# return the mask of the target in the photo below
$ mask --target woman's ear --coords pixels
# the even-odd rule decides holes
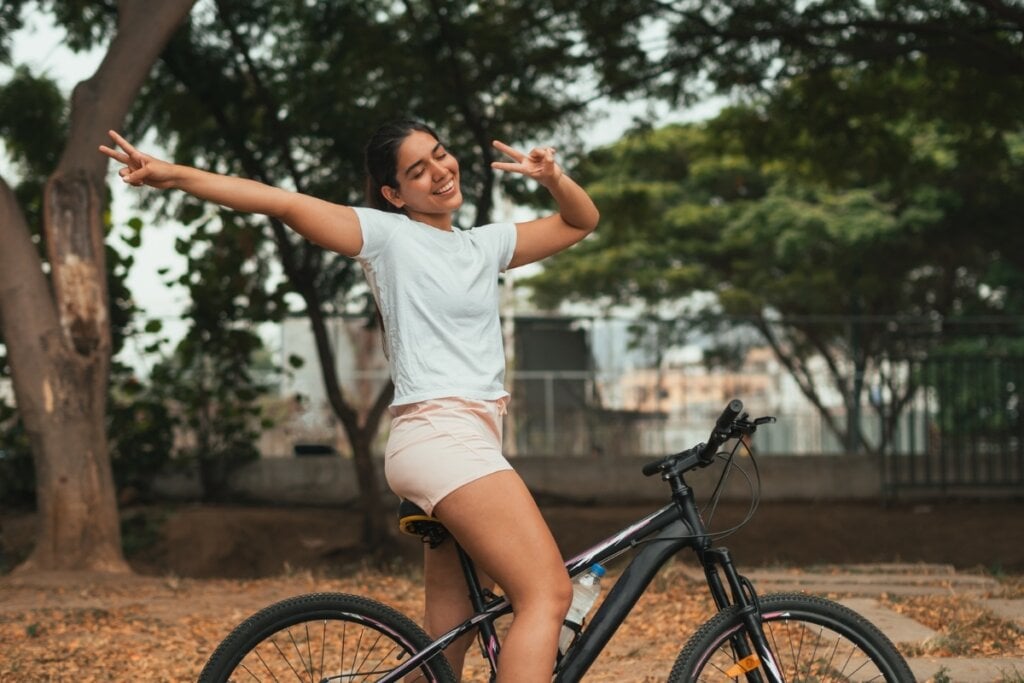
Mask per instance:
[[[404,201],[400,198],[397,190],[389,186],[381,186],[381,193],[386,200],[400,210],[404,205]]]

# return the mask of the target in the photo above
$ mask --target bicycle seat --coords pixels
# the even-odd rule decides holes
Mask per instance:
[[[431,548],[436,548],[449,536],[449,532],[438,519],[429,515],[413,502],[403,499],[400,503],[398,509],[398,521],[400,532],[417,537],[422,541],[429,544]]]

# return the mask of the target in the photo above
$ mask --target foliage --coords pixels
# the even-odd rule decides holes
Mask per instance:
[[[10,183],[28,222],[39,239],[41,257],[44,249],[41,237],[43,185],[48,175],[56,165],[67,136],[67,104],[55,82],[48,77],[36,75],[23,67],[17,67],[9,81],[0,85],[0,138],[16,172],[17,182]]]
[[[22,13],[25,0],[10,0],[0,5],[0,64],[8,65],[11,61],[10,46],[10,37],[24,25]]]
[[[1019,337],[1002,337],[991,334],[987,337],[971,336],[946,340],[916,367],[918,385],[929,387],[935,407],[934,426],[940,433],[939,444],[945,452],[1003,452],[1014,449],[1024,426],[1024,411],[1022,407],[1024,384],[1024,341]],[[1013,318],[998,327],[997,333],[1010,334],[1021,329],[1020,318]]]
[[[30,445],[24,427],[13,408],[0,399],[0,499],[7,505],[29,505],[34,501],[35,491],[34,469]]]
[[[173,454],[175,418],[161,388],[145,384],[133,376],[126,376],[112,386],[108,406],[108,435],[114,478],[118,489],[145,497],[150,493],[155,477],[167,468]]]
[[[268,273],[245,268],[248,253],[238,250],[237,232],[252,229],[228,222],[225,230],[210,231],[208,223],[198,228],[192,244],[179,243],[179,250],[186,253],[188,268],[179,281],[191,294],[190,329],[171,355],[156,364],[146,380],[141,380],[132,369],[115,362],[108,414],[112,461],[117,485],[144,496],[150,491],[154,478],[172,464],[197,466],[205,498],[220,497],[229,472],[259,456],[255,445],[261,429],[269,425],[263,420],[259,403],[267,389],[265,377],[254,378],[251,369],[253,357],[262,351],[262,340],[247,327],[261,303],[267,307],[259,320],[267,320],[280,308],[280,302],[267,300],[260,286]],[[135,321],[142,313],[135,308],[126,289],[120,304],[130,311],[123,335],[160,335],[163,323],[154,318],[140,326]],[[132,218],[126,243],[139,247],[144,222]],[[118,300],[112,288],[113,327],[118,331]],[[151,354],[158,354],[167,341],[159,338],[146,349]],[[112,270],[117,274],[123,263],[115,258]],[[239,323],[243,310],[248,316]]]
[[[878,248],[846,261],[855,269],[831,278],[819,264],[837,265],[816,240],[801,244],[799,235],[813,236],[795,220],[785,243],[810,257],[789,264],[812,269],[817,279],[782,274],[762,266],[784,243],[761,242],[766,250],[729,274],[732,282],[758,274],[765,290],[789,289],[791,310],[781,309],[787,334],[775,335],[778,325],[755,321],[813,402],[818,403],[804,369],[792,360],[803,355],[802,346],[824,357],[848,406],[847,444],[856,446],[853,428],[862,385],[858,380],[883,353],[906,356],[914,346],[895,347],[889,324],[855,325],[843,334],[818,316],[812,329],[795,323],[795,317],[831,299],[835,312],[864,317],[899,314],[899,327],[926,328],[957,317],[1020,314],[1021,246],[1018,211],[1024,132],[1015,114],[1024,103],[1024,84],[1015,76],[1024,66],[1024,11],[1014,2],[952,3],[929,0],[867,3],[851,0],[819,3],[735,1],[662,4],[658,12],[667,25],[665,54],[636,73],[639,91],[683,102],[699,89],[748,97],[748,105],[728,111],[709,127],[709,137],[739,142],[743,155],[786,182],[783,194],[801,198],[803,185],[818,194],[856,192],[878,204],[883,216],[895,220],[892,234],[869,237]],[[810,218],[812,207],[780,198],[777,187],[772,207],[766,203],[747,227],[765,226],[799,212]],[[718,276],[709,278],[725,308],[757,310],[764,303],[729,286],[718,292]],[[914,385],[896,386],[891,375],[881,379],[893,402],[883,419],[891,422],[900,411],[900,395],[910,397]],[[842,352],[829,361],[829,347],[837,344]],[[836,291],[836,281],[851,283],[847,291]],[[688,278],[700,273],[671,272]],[[828,209],[828,200],[812,204]]]
[[[938,86],[950,67],[972,75],[979,92],[993,92],[992,85],[1004,85],[1024,68],[1024,11],[1014,0],[991,0],[984,2],[949,2],[945,0],[911,0],[802,2],[798,0],[681,0],[670,3],[654,0],[625,2],[616,16],[623,30],[598,52],[612,59],[599,62],[604,80],[617,86],[616,92],[655,96],[684,103],[709,92],[757,92],[774,89],[778,84],[811,74],[873,64],[887,65],[925,58],[936,67],[929,79]],[[616,69],[614,57],[628,55]]]
[[[1012,88],[993,98],[986,116],[951,117],[927,77],[927,64],[906,63],[890,69],[841,69],[794,78],[786,87],[746,106],[734,106],[706,123],[639,132],[588,157],[581,175],[602,209],[602,229],[582,246],[551,259],[548,269],[531,280],[540,303],[551,306],[564,297],[621,302],[641,300],[655,307],[697,293],[712,294],[710,312],[736,318],[757,328],[814,403],[824,407],[806,362],[812,355],[824,359],[850,414],[860,402],[864,373],[883,373],[884,359],[906,357],[925,348],[885,320],[924,321],[973,314],[1001,314],[1021,310],[1020,291],[1007,286],[1021,277],[1015,223],[1024,163],[1017,123],[1001,129],[999,110],[1017,97]],[[880,377],[891,403],[884,418],[894,420],[915,387],[892,374]],[[831,427],[851,444],[853,423]],[[945,95],[951,102],[963,94],[951,85]]]
[[[191,326],[171,357],[154,368],[151,381],[160,406],[169,411],[184,443],[177,456],[198,463],[204,498],[222,497],[228,474],[238,466],[259,457],[256,445],[261,429],[270,426],[262,417],[259,399],[268,392],[267,378],[254,376],[252,369],[253,358],[262,350],[262,341],[251,328],[253,322],[269,320],[284,310],[279,297],[266,295],[262,284],[269,278],[266,270],[252,266],[251,253],[238,247],[252,242],[245,237],[253,228],[244,221],[226,215],[217,220],[212,216],[196,229],[191,243],[179,240],[178,250],[186,256],[188,266],[178,282],[189,290],[191,303],[187,313]]]
[[[573,16],[564,10],[521,0],[495,5],[442,2],[324,2],[304,5],[263,2],[218,2],[214,10],[194,12],[189,27],[179,34],[147,93],[134,127],[174,131],[173,147],[176,158],[291,186],[327,200],[360,204],[363,182],[362,147],[370,132],[384,120],[410,114],[436,124],[451,149],[461,157],[464,184],[477,210],[476,223],[488,219],[493,182],[491,138],[500,137],[519,142],[547,135],[558,126],[567,127],[580,119],[568,85],[581,73],[587,61],[573,42]],[[508,49],[508,36],[516,35],[517,49]]]

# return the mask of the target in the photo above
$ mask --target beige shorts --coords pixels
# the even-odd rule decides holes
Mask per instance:
[[[385,453],[385,475],[389,486],[396,495],[414,502],[429,514],[437,503],[459,487],[490,474],[512,468],[501,452],[502,436],[502,417],[506,412],[507,398],[496,400],[477,400],[452,397],[428,400],[394,408],[390,434]]]

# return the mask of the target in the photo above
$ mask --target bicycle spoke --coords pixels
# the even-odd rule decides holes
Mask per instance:
[[[355,623],[347,620],[328,620],[323,618],[300,623],[288,628],[282,628],[253,647],[248,654],[236,667],[234,680],[307,683],[318,683],[325,680],[340,683],[354,683],[376,680],[392,671],[412,654],[388,633],[375,628],[370,624]],[[424,668],[429,665],[425,662],[421,668],[415,669],[403,680],[410,681],[429,680]],[[329,671],[330,661],[335,662],[336,669]]]
[[[323,621],[321,624],[321,629],[322,635],[320,647],[320,667],[319,669],[322,675],[326,672],[325,664],[325,660],[327,649],[326,645],[327,637],[327,622]]]
[[[299,674],[292,665],[290,660],[281,648],[276,640],[272,640],[271,643],[277,651],[285,663],[295,676],[296,680],[301,679]],[[292,642],[294,648],[294,639],[290,629],[287,633]]]
[[[746,627],[738,613],[723,614],[704,627],[681,654],[671,680],[688,682],[699,681],[720,683],[745,680],[745,676],[796,683],[864,683],[870,681],[902,682],[909,675],[901,658],[879,632],[866,635],[872,627],[851,612],[825,600],[801,596],[779,596],[767,602],[785,605],[775,610],[766,609],[762,624],[766,644],[771,648],[771,657],[779,671],[772,675],[766,668],[749,669],[758,666],[756,659],[741,657]],[[767,660],[762,657],[760,667],[767,667]]]
[[[788,621],[770,625],[770,637],[776,652],[788,651],[788,659],[783,659],[784,673],[795,681],[807,680],[840,681],[849,681],[872,680],[872,678],[864,679],[858,676],[871,662],[866,658],[854,663],[858,650],[848,645],[843,647],[843,638],[838,634],[821,626],[808,629],[809,625]],[[783,636],[785,650],[779,650],[779,635]]]

